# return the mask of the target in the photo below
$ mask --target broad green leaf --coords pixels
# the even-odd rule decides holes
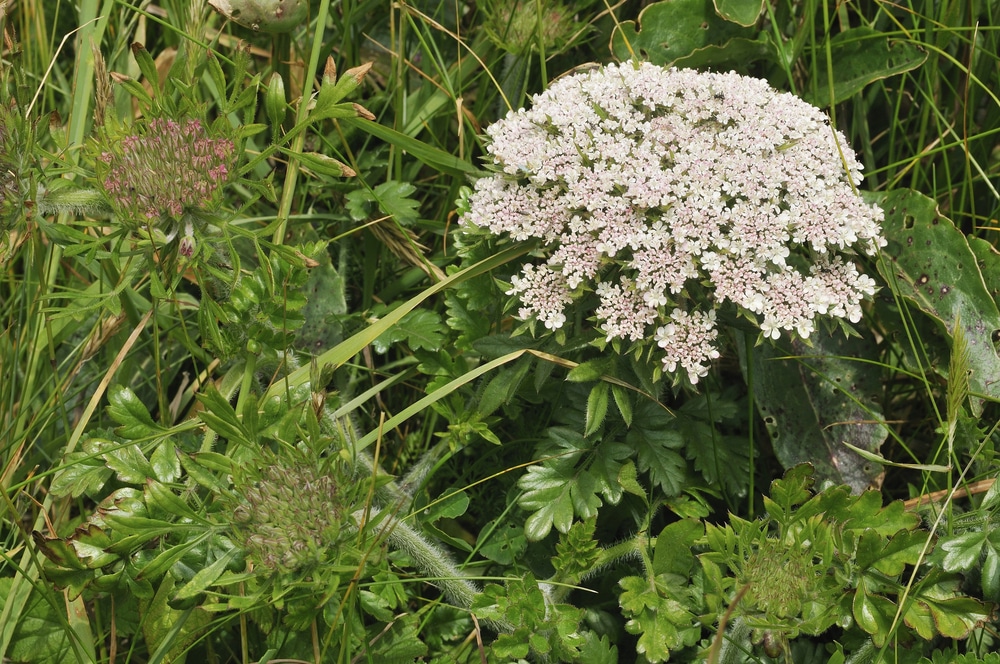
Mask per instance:
[[[182,465],[189,477],[199,484],[211,490],[219,492],[226,492],[229,488],[228,483],[223,481],[219,478],[209,469],[202,464],[202,454],[191,456],[184,454],[179,457]]]
[[[567,373],[566,380],[569,382],[588,382],[600,380],[603,375],[609,373],[611,366],[610,360],[606,357],[599,358],[582,362],[574,367]]]
[[[858,626],[871,635],[874,643],[880,647],[887,640],[896,611],[896,605],[886,598],[876,594],[870,594],[867,587],[867,583],[863,578],[859,583],[853,601],[853,614]]]
[[[155,517],[158,511],[177,517],[199,522],[209,523],[190,507],[176,494],[169,487],[151,478],[146,481],[145,494],[146,503]]]
[[[927,53],[907,40],[891,41],[887,35],[866,26],[860,26],[840,32],[831,39],[829,55],[835,65],[828,69],[827,52],[823,46],[818,47],[816,71],[818,75],[814,82],[813,93],[804,95],[806,101],[822,108],[845,101],[861,91],[871,83],[915,69],[921,66],[927,58]],[[827,74],[831,69],[833,73],[832,100],[829,80]]]
[[[668,65],[703,48],[722,45],[731,39],[754,36],[752,30],[726,20],[717,14],[712,0],[665,0],[647,5],[639,15],[638,21],[624,21],[618,25],[612,35],[611,49],[619,60],[628,60],[634,57],[660,65]]]
[[[1000,552],[995,548],[991,546],[987,550],[986,556],[982,566],[981,575],[983,594],[985,600],[995,603],[1000,599]]]
[[[113,474],[112,470],[106,465],[101,457],[95,456],[90,452],[74,452],[66,456],[59,470],[54,477],[50,490],[52,494],[59,497],[70,496],[77,498],[85,493],[89,496],[96,496]],[[116,444],[109,441],[101,441],[109,444]]]
[[[220,436],[235,444],[253,445],[253,437],[240,420],[234,409],[230,404],[213,385],[209,384],[204,391],[195,396],[206,408],[199,413],[199,417],[206,425]]]
[[[410,197],[416,190],[415,186],[408,182],[389,181],[380,184],[373,189],[374,198],[382,212],[394,218],[399,224],[407,226],[416,221],[419,215],[419,201]]]
[[[632,450],[627,444],[606,440],[597,444],[593,451],[592,460],[588,468],[589,472],[597,479],[600,493],[608,504],[616,505],[620,501],[625,487],[622,483],[622,461],[634,455]],[[636,472],[633,464],[632,474]],[[636,484],[642,492],[641,485]]]
[[[584,633],[585,643],[581,648],[579,661],[589,664],[618,664],[619,660],[617,646],[612,645],[607,635],[599,635],[592,631],[587,631]]]
[[[920,555],[930,550],[927,544],[931,534],[925,530],[904,530],[893,536],[881,551],[878,559],[873,562],[873,566],[882,573],[892,576],[897,576],[903,573],[907,565],[915,565],[921,560]]]
[[[131,389],[120,385],[114,385],[108,389],[108,398],[109,402],[108,413],[111,418],[121,425],[116,430],[117,434],[128,439],[136,439],[148,437],[157,434],[162,430],[153,420],[145,406]]]
[[[744,27],[750,27],[754,25],[759,17],[763,10],[763,0],[713,0],[716,11],[722,18]]]
[[[400,325],[405,331],[408,344],[412,350],[425,350],[434,351],[439,350],[442,346],[444,328],[440,316],[435,312],[421,309],[412,312],[401,320]]]
[[[847,337],[839,332],[831,334],[821,328],[809,337],[809,346],[797,339],[790,342],[764,343],[753,349],[751,359],[754,369],[753,389],[757,407],[770,435],[775,454],[785,469],[807,462],[814,466],[817,483],[848,484],[856,494],[876,483],[882,469],[845,446],[843,442],[876,453],[888,435],[877,400],[882,390],[881,369],[874,364],[857,360],[877,357],[872,338]]]
[[[509,403],[514,397],[523,380],[527,375],[532,364],[530,357],[522,357],[511,367],[505,367],[499,370],[482,391],[477,407],[481,417],[485,417],[492,414],[502,405]]]
[[[462,516],[466,511],[470,502],[468,494],[464,490],[448,489],[440,497],[424,508],[421,513],[421,517],[428,522],[432,522],[442,518],[456,518]]]
[[[691,518],[671,523],[662,529],[656,540],[653,559],[653,573],[657,575],[668,573],[688,578],[696,563],[692,549],[696,540],[704,536],[705,532],[704,524]]]
[[[147,580],[156,581],[171,567],[193,549],[211,536],[211,532],[207,532],[182,544],[168,548],[158,554],[146,564],[138,568],[138,577]]]
[[[927,606],[936,629],[942,636],[957,639],[962,639],[967,637],[972,629],[984,624],[991,617],[991,609],[977,600],[970,597],[953,596],[939,599],[930,597],[926,594],[920,594],[919,601]]]
[[[388,626],[376,625],[376,632],[370,640],[374,642],[367,652],[367,657],[382,664],[410,664],[424,659],[428,653],[428,646],[420,639],[418,625],[417,615],[405,615],[400,618],[391,621]]]
[[[490,560],[502,565],[510,565],[527,549],[527,541],[523,529],[517,525],[508,521],[499,522],[491,521],[480,530],[480,539],[489,533],[488,538],[479,549],[479,553]]]
[[[881,492],[873,490],[864,493],[851,502],[843,509],[831,514],[830,517],[843,521],[843,529],[861,529],[870,528],[884,536],[890,536],[901,530],[911,530],[920,526],[920,517],[912,511],[907,510],[902,501],[894,501],[883,507],[883,498]]]
[[[1000,312],[990,290],[985,283],[976,258],[989,261],[993,256],[986,252],[973,253],[965,236],[949,219],[940,214],[933,200],[913,190],[897,190],[869,198],[880,205],[887,213],[883,229],[888,244],[882,251],[883,259],[879,263],[879,269],[885,279],[896,286],[902,295],[939,323],[946,334],[960,324],[970,353],[969,364],[972,369],[969,381],[972,392],[1000,399],[1000,361],[993,341],[994,335],[1000,328]],[[973,414],[978,416],[982,409],[981,400],[972,398]],[[996,265],[987,265],[983,268],[990,274],[996,274]]]
[[[558,460],[549,464],[531,466],[517,484],[524,492],[518,502],[522,508],[532,512],[525,524],[525,535],[529,541],[538,541],[547,536],[553,526],[561,533],[568,532],[575,516],[585,519],[595,516],[603,501],[596,495],[598,487],[594,478],[587,472],[576,468],[573,461]]]

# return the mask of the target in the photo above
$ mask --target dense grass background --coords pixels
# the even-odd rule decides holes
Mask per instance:
[[[892,3],[754,2],[562,3],[549,0],[461,3],[314,2],[292,31],[273,35],[228,22],[205,3],[29,0],[4,4],[0,102],[0,486],[0,658],[14,662],[305,661],[665,661],[995,661],[1000,568],[994,452],[1000,384],[997,230],[1000,206],[1000,4],[985,1]],[[648,363],[597,349],[582,325],[559,338],[517,334],[501,288],[527,247],[471,243],[458,232],[457,201],[483,164],[483,129],[570,69],[631,58],[758,76],[823,108],[866,164],[864,191],[887,210],[885,256],[860,263],[882,286],[852,342],[831,334],[810,347],[786,341],[756,346],[753,331],[734,325],[721,362],[697,392],[652,381]],[[221,206],[195,217],[197,252],[189,261],[178,250],[183,227],[154,231],[112,213],[98,174],[101,153],[151,117],[194,118],[235,145],[234,173]],[[774,570],[799,565],[811,584],[771,603],[747,588],[791,583]],[[271,560],[289,541],[306,542],[305,563]],[[949,299],[921,296],[925,273],[950,289]],[[801,393],[828,396],[792,402],[790,418],[774,417],[776,404]],[[815,465],[817,483],[800,468],[772,487],[799,460]],[[869,453],[859,458],[839,445],[847,438]],[[876,430],[853,438],[841,431],[866,424]],[[319,88],[318,111],[300,102]]]

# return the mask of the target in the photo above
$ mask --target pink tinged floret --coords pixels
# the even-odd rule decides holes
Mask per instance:
[[[523,306],[519,312],[519,317],[525,320],[534,316],[549,329],[559,329],[567,320],[563,312],[566,306],[572,302],[571,293],[562,274],[551,270],[546,267],[529,264],[524,267],[520,276],[515,276],[511,278],[512,287],[506,294],[519,296]]]
[[[809,337],[819,314],[861,320],[860,301],[874,292],[875,284],[839,254],[858,249],[870,254],[885,244],[880,228],[883,211],[864,202],[853,188],[861,182],[861,167],[842,135],[832,129],[821,112],[792,95],[776,92],[764,81],[730,73],[716,74],[627,63],[559,79],[535,99],[531,110],[517,110],[488,128],[488,152],[498,173],[478,181],[463,221],[518,240],[541,239],[548,258],[547,273],[526,272],[511,291],[522,300],[521,317],[536,316],[551,328],[567,303],[590,287],[601,292],[598,320],[606,337],[637,339],[670,308],[683,304],[657,332],[657,342],[676,338],[688,354],[671,349],[663,366],[669,373],[683,368],[693,382],[703,376],[713,355],[714,321],[706,314],[684,314],[682,309],[713,309],[728,300],[758,319],[765,337],[778,338],[785,330]],[[715,300],[688,307],[686,285],[697,281]],[[805,275],[790,265],[792,254],[814,261]],[[541,283],[555,283],[555,273],[564,281],[543,301]],[[602,272],[619,275],[617,284]]]
[[[182,123],[167,119],[154,119],[144,132],[126,136],[115,150],[103,153],[102,158],[110,167],[102,183],[116,210],[123,216],[153,221],[165,216],[180,218],[187,207],[209,206],[215,199],[220,186],[228,177],[234,146],[228,139],[210,139],[198,120],[188,120]]]

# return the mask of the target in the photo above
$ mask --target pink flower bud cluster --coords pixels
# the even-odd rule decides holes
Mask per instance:
[[[875,281],[859,272],[849,256],[855,249],[873,255],[885,242],[880,233],[882,209],[865,203],[854,188],[861,182],[861,167],[842,134],[834,130],[818,109],[759,80],[734,74],[668,69],[650,64],[626,63],[559,79],[526,110],[513,111],[487,129],[488,149],[497,172],[478,181],[462,219],[470,233],[476,227],[520,241],[540,239],[545,263],[527,265],[508,293],[520,297],[522,320],[534,317],[552,330],[564,324],[564,307],[592,291],[600,302],[593,315],[607,341],[652,339],[665,350],[663,369],[670,374],[682,367],[693,384],[706,375],[711,361],[717,357],[715,311],[728,300],[759,325],[765,337],[777,339],[783,329],[808,338],[818,314],[860,321],[860,300],[875,293]]]
[[[199,120],[192,119],[181,122],[165,119],[151,120],[145,131],[128,136],[101,154],[101,160],[105,166],[102,183],[115,211],[127,219],[147,223],[167,216],[179,221],[186,208],[207,208],[215,202],[217,193],[229,176],[235,148],[231,140],[220,138],[210,138]]]

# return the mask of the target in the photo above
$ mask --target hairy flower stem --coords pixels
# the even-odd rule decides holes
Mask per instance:
[[[751,649],[751,629],[742,617],[735,617],[732,622],[732,626],[727,634],[723,636],[722,644],[718,652],[718,658],[711,664],[735,664],[746,661],[747,652]]]
[[[391,546],[406,553],[426,576],[425,580],[439,588],[448,600],[457,606],[468,609],[481,591],[453,562],[447,552],[421,535],[402,520],[383,510],[378,516],[382,524],[381,528]],[[514,626],[507,623],[490,623],[490,627],[499,631],[510,632],[514,631]],[[359,523],[363,523],[365,518],[365,510],[358,510],[351,516]]]
[[[39,216],[61,213],[76,214],[93,214],[106,213],[111,211],[100,192],[93,190],[81,190],[69,189],[46,192],[40,186],[36,203],[36,208]]]

